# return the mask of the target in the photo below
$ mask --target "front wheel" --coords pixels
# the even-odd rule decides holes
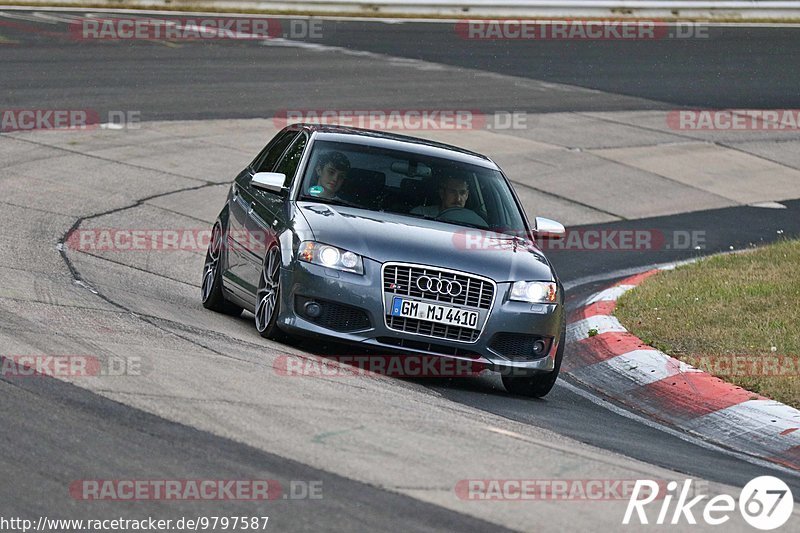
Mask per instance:
[[[257,332],[263,337],[275,340],[284,340],[287,336],[277,327],[277,320],[280,310],[280,252],[277,245],[269,249],[265,257],[259,282],[257,293],[256,307],[254,312]]]
[[[226,300],[224,296],[222,287],[221,262],[223,243],[223,236],[220,222],[218,220],[213,227],[210,241],[206,256],[203,273],[201,289],[202,304],[206,308],[214,311],[233,316],[239,316],[243,309],[235,304]]]
[[[540,398],[545,396],[551,391],[555,384],[559,373],[565,347],[566,333],[565,325],[563,325],[555,360],[554,370],[550,372],[532,376],[518,376],[502,375],[502,382],[508,393],[515,395]]]

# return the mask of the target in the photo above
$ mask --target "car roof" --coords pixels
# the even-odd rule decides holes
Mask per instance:
[[[308,123],[292,125],[317,134],[316,139],[332,141],[367,145],[413,152],[434,157],[441,157],[497,170],[500,170],[491,159],[479,153],[443,143],[400,134],[336,125],[309,124]]]

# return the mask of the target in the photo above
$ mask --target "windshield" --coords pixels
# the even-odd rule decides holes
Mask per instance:
[[[421,155],[416,153],[355,144],[318,140],[314,145],[301,185],[300,199],[350,206],[368,210],[393,213],[497,232],[521,235],[525,233],[524,220],[505,179],[499,171],[447,159]]]

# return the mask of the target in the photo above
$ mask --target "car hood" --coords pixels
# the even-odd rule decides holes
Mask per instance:
[[[498,282],[517,280],[531,280],[548,281],[556,279],[546,258],[532,241],[450,224],[395,214],[310,202],[298,202],[297,206],[309,225],[317,241],[349,250],[379,262],[396,261],[443,267],[487,276]]]

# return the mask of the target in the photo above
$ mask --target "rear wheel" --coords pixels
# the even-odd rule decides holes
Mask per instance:
[[[551,391],[555,384],[559,373],[565,347],[566,333],[566,328],[564,323],[562,330],[555,358],[554,370],[550,372],[531,376],[518,376],[502,375],[502,381],[504,386],[509,393],[515,395],[540,398],[545,396]]]
[[[254,312],[257,330],[262,337],[274,340],[283,340],[287,337],[277,326],[277,320],[280,310],[280,270],[281,260],[278,246],[273,246],[267,252],[264,261],[257,291],[256,307]]]
[[[218,220],[213,227],[210,241],[206,256],[201,287],[201,293],[202,303],[205,308],[232,316],[239,316],[243,309],[235,304],[226,300],[223,293],[221,271],[221,261],[223,236],[220,222]]]

